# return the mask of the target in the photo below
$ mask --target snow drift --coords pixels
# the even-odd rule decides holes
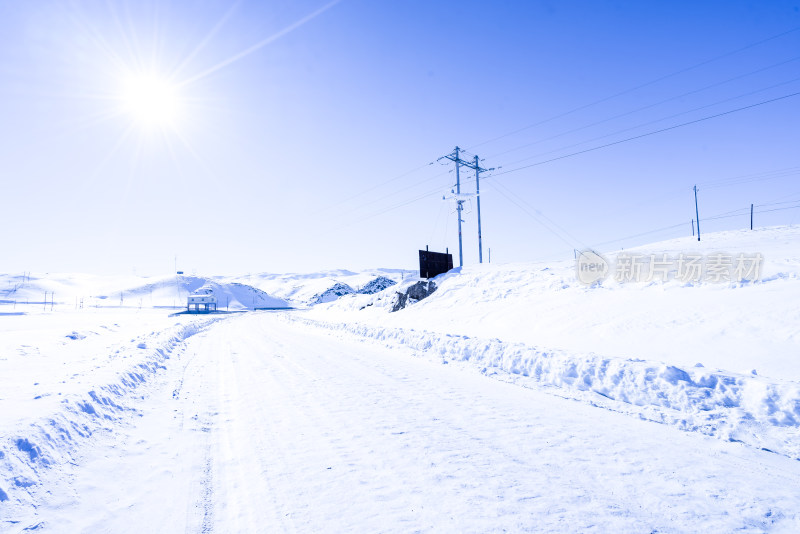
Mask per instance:
[[[437,292],[397,313],[389,313],[395,287],[374,295],[349,297],[317,307],[306,316],[321,326],[408,348],[426,357],[467,363],[482,372],[525,383],[551,386],[616,410],[636,409],[644,417],[800,458],[800,278],[800,227],[780,227],[703,235],[703,242],[690,238],[672,240],[624,251],[628,253],[761,253],[765,260],[760,281],[687,283],[679,282],[618,283],[612,278],[590,287],[577,281],[574,262],[470,266],[436,277]]]

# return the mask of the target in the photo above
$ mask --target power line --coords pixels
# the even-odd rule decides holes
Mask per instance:
[[[415,173],[434,164],[434,162],[431,162],[421,165],[411,170],[384,181],[343,199],[339,200],[335,203],[327,206],[327,209],[353,200],[365,194],[380,188],[388,184]]]
[[[443,202],[440,207],[434,224],[428,242],[432,243],[439,225],[439,222],[441,218],[442,213],[447,205]]]
[[[762,105],[791,97],[796,96],[800,93],[793,93],[791,94],[745,106],[724,112],[679,124],[613,142],[553,158],[543,161],[509,170],[496,173],[492,176],[498,176],[574,156],[593,151],[664,132],[704,121]],[[357,194],[342,200],[336,204],[340,204],[358,197],[366,193],[374,190],[382,186],[400,179],[431,165],[434,162],[430,162],[367,189]],[[412,203],[437,193],[441,190],[438,188],[435,190],[415,197],[411,199],[378,211],[358,220],[364,220]],[[361,205],[371,204],[393,196],[400,192],[407,190],[432,180],[447,173],[447,172],[436,175],[374,200]],[[741,95],[733,98],[740,98],[748,95]],[[695,111],[703,108],[697,108],[689,111]],[[755,92],[763,91],[767,89],[763,89]],[[790,82],[784,82],[782,85]],[[717,105],[717,103],[710,105]]]
[[[426,198],[430,197],[435,194],[441,194],[441,187],[437,187],[437,188],[415,197],[376,211],[361,217],[343,225],[347,226],[363,222],[386,213],[400,208]]]
[[[798,202],[800,202],[800,199],[794,199],[794,200],[778,202],[773,202],[761,204],[756,204],[755,207],[761,207],[779,205],[788,204]],[[793,195],[788,195],[791,196],[795,196]]]
[[[568,154],[509,170],[496,173],[492,176],[498,176],[560,160],[594,151],[650,136],[683,127],[731,114],[800,95],[800,91],[763,101],[757,103],[701,118],[642,134],[613,142]]]
[[[491,182],[490,184],[493,188],[510,202],[516,206],[540,225],[574,250],[576,248],[575,243],[569,241],[557,231],[552,228],[538,217],[536,213],[531,211],[513,197],[501,190],[498,186],[502,185],[498,182]]]
[[[623,117],[673,101],[682,98],[749,76],[795,61],[800,60],[799,56],[760,69],[743,74],[697,89],[650,104],[598,121],[551,136],[527,143],[518,146],[489,156],[493,158],[512,152],[566,135],[580,131]]]
[[[792,167],[788,168],[761,172],[708,182],[701,184],[705,189],[711,189],[754,182],[770,180],[800,174],[800,167]]]
[[[748,109],[746,107],[735,110],[731,110],[731,111],[704,118],[656,131],[633,137],[598,147],[596,147],[582,151],[577,152],[531,165],[521,167],[517,169],[513,169],[495,174],[497,176],[530,167],[569,157],[587,152],[596,150],[631,140],[640,138],[683,126],[691,124],[712,118],[744,109]],[[327,206],[327,209],[340,205],[355,199],[388,184],[396,181],[421,170],[433,164],[435,162],[429,162],[382,182],[366,189],[360,192],[345,198]],[[798,80],[799,78],[795,79],[752,92],[708,105],[697,108],[657,120],[642,124],[635,127],[629,128],[609,134],[591,139],[593,140],[602,139],[603,137],[607,137],[651,124],[673,117],[681,115],[723,103],[732,100],[766,90]],[[380,201],[417,186],[430,181],[438,177],[442,176],[447,173],[440,173],[429,178],[423,180],[394,192],[361,204],[360,207]],[[674,97],[674,98],[659,102],[659,103],[648,106],[607,119],[603,121],[596,122],[584,127],[568,131],[539,141],[540,142],[552,139],[592,126],[626,115],[645,109],[676,98],[681,98],[679,97]],[[765,68],[718,83],[717,85],[745,76],[770,68],[799,59],[799,58],[794,58]],[[800,27],[793,30],[779,34],[763,41],[761,41],[750,46],[754,46],[763,42],[800,30]],[[555,152],[591,141],[591,140],[571,145],[558,150],[550,151],[549,153]],[[524,158],[523,160],[518,160],[516,163],[532,158]],[[693,91],[694,92],[706,89],[714,85],[705,88]],[[531,145],[537,143],[530,143],[527,145],[523,145],[522,147]],[[502,154],[516,149],[513,149],[508,151],[499,154]],[[749,46],[742,49],[739,49],[739,51],[746,49]],[[767,102],[763,102],[755,105],[759,105]],[[512,134],[508,134],[502,137],[506,137]],[[681,95],[684,96],[692,92]],[[735,51],[730,54],[737,53]],[[791,97],[795,95],[787,95]],[[425,197],[417,197],[417,199],[421,198]],[[749,107],[754,107],[755,106],[747,106]],[[572,111],[577,111],[577,109]]]
[[[593,248],[599,248],[600,246],[615,243],[632,239],[643,236],[661,232],[683,226],[685,226],[685,222],[665,227],[649,231],[636,234],[622,238],[595,244]]]
[[[572,109],[568,111],[538,122],[534,123],[482,142],[473,145],[468,149],[472,149],[485,144],[493,142],[543,124],[559,119],[577,112],[594,106],[633,92],[640,89],[660,82],[736,54],[765,43],[798,31],[800,27],[797,27],[790,30],[771,36],[767,38],[715,57],[655,79],[650,81],[593,102]]]
[[[503,187],[508,193],[517,197],[520,201],[531,209],[535,213],[537,217],[540,217],[545,220],[559,231],[571,239],[573,243],[577,243],[585,248],[589,248],[580,240],[540,210],[518,195],[514,195],[514,192],[505,184],[495,181],[492,185]]]
[[[763,213],[779,211],[794,209],[800,208],[800,204],[798,204],[798,205],[786,207],[770,209],[768,210],[763,210],[757,211],[754,213]]]
[[[598,249],[600,246],[628,240],[680,227],[684,227],[687,223],[683,222],[677,224],[656,229],[613,240],[598,243],[593,246]],[[745,216],[749,214],[750,208],[742,208],[740,209],[704,218],[705,221],[722,219]],[[756,214],[800,208],[800,203],[798,205],[767,210],[758,210],[754,212]],[[743,213],[734,213],[734,211],[739,212],[745,212]]]
[[[412,189],[418,186],[431,181],[437,178],[448,174],[448,171],[446,171],[424,179],[404,187],[400,189],[377,198],[363,202],[355,209],[360,209],[370,205],[392,197],[407,190]],[[441,188],[437,189],[438,192]]]
[[[787,81],[725,99],[661,118],[653,120],[620,130],[568,145],[533,156],[526,157],[506,165],[512,165],[547,155],[555,153],[602,139],[610,137],[641,128],[649,125],[658,123],[666,120],[709,108],[728,102],[736,100],[798,81],[800,76]]]

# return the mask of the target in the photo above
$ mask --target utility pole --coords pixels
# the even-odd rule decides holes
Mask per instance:
[[[695,228],[694,219],[691,219],[692,235],[694,238],[695,234]]]
[[[453,153],[446,155],[439,159],[445,158],[455,162],[456,180],[456,200],[457,206],[458,228],[459,254],[459,267],[463,266],[462,228],[462,219],[461,215],[463,207],[463,200],[460,196],[460,166],[468,163],[459,157],[460,148],[456,146]]]
[[[459,267],[463,266],[462,227],[463,220],[461,216],[464,200],[461,196],[460,185],[460,166],[464,166],[475,170],[476,174],[476,189],[477,201],[478,223],[478,234],[479,260],[482,264],[482,239],[481,226],[480,205],[479,176],[480,172],[486,172],[494,169],[484,169],[479,166],[479,159],[477,155],[474,158],[474,163],[460,158],[461,149],[456,145],[454,152],[438,159],[449,159],[455,163],[456,177],[456,196],[458,220],[459,252]]]
[[[463,266],[462,230],[462,220],[461,213],[463,209],[463,200],[457,197],[458,236],[459,248],[459,267]],[[455,156],[456,184],[456,191],[457,195],[460,195],[460,182],[459,167],[460,163],[459,152],[459,147],[455,146]]]
[[[697,195],[697,188],[695,184],[694,188],[694,192],[696,208],[697,224],[697,240],[699,241],[701,240],[700,233],[699,210],[698,208]]]
[[[477,155],[475,155],[474,160],[474,165],[476,180],[477,213],[478,231],[479,263],[482,263],[482,245],[481,222],[480,199],[479,176],[481,169],[479,166],[479,159]]]
[[[750,219],[750,230],[753,230],[753,210],[754,206],[752,202],[751,204]]]

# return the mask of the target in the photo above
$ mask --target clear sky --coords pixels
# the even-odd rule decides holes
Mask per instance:
[[[35,1],[0,0],[0,172],[3,220],[0,271],[166,274],[177,268],[207,275],[316,270],[326,268],[415,267],[418,248],[458,251],[453,200],[443,200],[455,183],[452,163],[436,160],[460,146],[494,170],[481,179],[484,256],[500,262],[572,258],[574,248],[595,247],[602,251],[691,233],[696,183],[703,231],[748,227],[750,203],[756,204],[755,225],[800,223],[800,0],[739,1],[389,2],[362,0],[189,1],[171,0]],[[476,205],[474,198],[465,202],[464,261],[477,263]],[[462,169],[463,191],[474,192],[473,172]]]

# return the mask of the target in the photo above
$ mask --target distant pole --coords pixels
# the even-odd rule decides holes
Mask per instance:
[[[692,235],[694,238],[695,234],[695,230],[694,219],[691,219]]]
[[[699,212],[698,204],[697,199],[697,188],[695,184],[694,188],[694,192],[696,208],[697,224],[697,240],[700,241],[701,239],[700,233]]]
[[[491,263],[491,249],[489,246],[488,253],[488,262]]]
[[[459,197],[456,199],[457,205],[458,227],[459,253],[459,266],[462,267],[463,265],[462,232],[462,218],[461,214],[462,210],[462,202]],[[459,169],[460,165],[459,156],[459,147],[455,146],[455,166],[457,183],[456,186],[456,191],[457,195],[460,195],[460,176]]]
[[[753,230],[753,210],[754,206],[752,202],[751,204],[750,219],[750,230]]]
[[[479,251],[479,263],[482,263],[482,244],[481,221],[480,199],[479,178],[480,169],[479,164],[479,159],[476,154],[474,158],[475,164],[476,187],[477,207],[478,237]]]

